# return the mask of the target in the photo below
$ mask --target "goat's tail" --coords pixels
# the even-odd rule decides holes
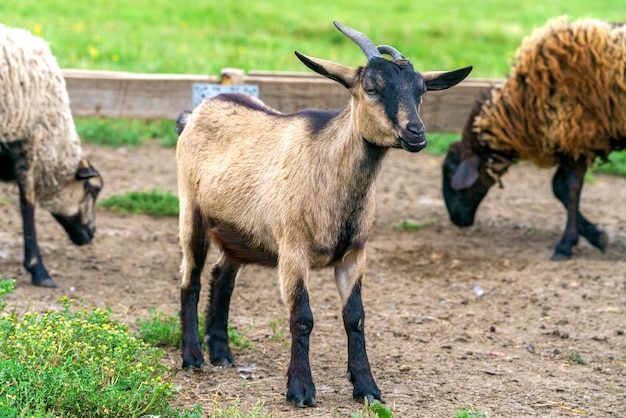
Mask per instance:
[[[184,111],[180,113],[176,120],[176,126],[175,130],[178,137],[182,133],[187,123],[188,119],[191,114],[191,110],[184,110]]]

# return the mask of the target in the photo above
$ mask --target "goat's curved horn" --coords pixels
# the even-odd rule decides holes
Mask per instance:
[[[394,60],[404,60],[405,58],[402,53],[401,54],[398,50],[391,46],[387,45],[379,45],[377,48],[380,53],[383,54],[387,54],[391,56]]]
[[[343,25],[336,21],[333,21],[334,25],[345,35],[358,45],[362,49],[366,56],[368,61],[374,57],[380,57],[382,56],[375,44],[365,35],[362,33],[353,29]]]

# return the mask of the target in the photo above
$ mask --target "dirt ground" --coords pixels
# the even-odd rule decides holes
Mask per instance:
[[[626,210],[626,179],[600,175],[583,190],[582,211],[608,233],[611,245],[604,254],[581,241],[571,261],[555,262],[548,260],[565,223],[565,213],[550,191],[551,172],[526,165],[516,166],[503,178],[505,189],[494,188],[483,202],[473,228],[459,229],[449,222],[440,190],[441,157],[391,150],[377,180],[378,198],[377,218],[368,246],[368,269],[363,292],[366,315],[367,350],[374,375],[395,417],[452,417],[464,406],[472,406],[490,417],[561,416],[626,417]],[[148,318],[151,306],[171,316],[179,313],[179,252],[176,219],[120,214],[99,207],[96,238],[88,247],[75,247],[48,213],[38,209],[37,228],[45,265],[61,287],[52,290],[34,287],[22,267],[22,237],[15,185],[1,184],[0,196],[9,200],[0,205],[0,274],[17,279],[16,292],[8,297],[8,303],[36,310],[55,309],[64,294],[88,306],[111,307],[115,316],[134,328],[136,318]],[[165,359],[177,373],[174,381],[182,386],[175,405],[189,407],[199,403],[205,412],[226,407],[239,397],[241,410],[249,410],[258,399],[264,402],[263,412],[285,417],[345,417],[362,409],[351,397],[352,387],[345,377],[347,352],[339,299],[331,269],[313,273],[310,282],[310,298],[315,321],[310,350],[312,370],[317,389],[318,407],[297,410],[284,402],[289,354],[288,328],[275,271],[250,266],[239,275],[231,307],[232,325],[256,345],[251,349],[235,349],[237,367],[192,374],[181,370],[180,350],[169,350]],[[85,150],[106,180],[102,198],[131,191],[176,190],[174,151],[154,144],[126,150],[112,150],[87,144]],[[402,220],[422,223],[420,231],[403,232],[393,229]],[[201,310],[206,307],[208,285],[205,274]],[[577,353],[587,364],[579,364],[570,357]]]

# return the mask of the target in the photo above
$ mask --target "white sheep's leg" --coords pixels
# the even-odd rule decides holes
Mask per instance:
[[[280,253],[279,258],[279,272],[282,296],[288,309],[291,338],[291,357],[287,375],[288,377],[286,401],[294,403],[297,407],[314,406],[316,393],[311,372],[309,358],[309,341],[314,323],[312,312],[310,308],[307,286],[309,271],[309,266],[302,263],[308,258],[303,254],[288,254]]]
[[[221,258],[215,265],[212,272],[212,278],[210,288],[210,296],[205,325],[205,340],[209,348],[210,358],[211,364],[218,366],[227,366],[234,363],[234,358],[228,342],[228,327],[229,307],[232,293],[234,288],[236,275],[241,265],[223,254]]]
[[[181,266],[182,279],[181,292],[181,320],[183,369],[191,369],[195,368],[202,369],[204,365],[204,359],[198,333],[198,316],[197,309],[201,285],[201,275],[209,248],[209,243],[205,227],[205,223],[199,210],[188,205],[185,198],[181,198],[180,233],[180,242],[183,254],[183,258]]]
[[[21,167],[21,159],[15,160],[15,172],[19,190],[20,206],[23,224],[24,254],[24,267],[31,275],[31,281],[34,285],[46,287],[57,287],[57,285],[52,279],[43,264],[37,240],[35,224],[35,196],[34,181],[32,173],[25,167]]]
[[[608,243],[608,236],[602,231],[598,230],[596,226],[585,218],[580,211],[578,201],[583,184],[586,165],[585,161],[575,162],[569,161],[569,163],[562,162],[555,174],[552,181],[553,193],[568,211],[568,225],[571,229],[569,214],[572,198],[571,194],[572,190],[572,185],[579,188],[578,195],[574,195],[576,210],[575,218],[577,234],[581,235],[586,239],[594,246],[604,252]],[[553,259],[557,260],[570,257],[561,257],[556,250]]]
[[[335,267],[336,283],[343,303],[342,315],[348,343],[348,364],[347,377],[353,384],[353,397],[358,400],[367,399],[369,405],[376,399],[382,402],[381,392],[374,380],[366,352],[364,329],[364,320],[365,316],[361,296],[361,287],[366,257],[364,248],[349,251]]]

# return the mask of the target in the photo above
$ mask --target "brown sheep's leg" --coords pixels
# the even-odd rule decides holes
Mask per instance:
[[[23,224],[24,250],[24,267],[31,275],[31,281],[34,285],[46,287],[57,287],[57,285],[51,278],[43,264],[39,249],[36,235],[35,220],[34,214],[35,208],[34,185],[32,183],[32,177],[28,175],[27,171],[18,169],[16,175],[19,190],[20,206]]]
[[[347,377],[353,385],[353,398],[360,401],[367,399],[369,405],[376,399],[384,403],[380,390],[374,380],[366,351],[364,328],[364,312],[361,295],[361,285],[365,261],[365,250],[353,250],[345,256],[335,269],[336,282],[343,304],[342,315],[348,342],[348,364]]]
[[[231,297],[234,287],[236,275],[239,268],[239,264],[230,260],[223,255],[219,262],[213,268],[211,285],[209,306],[207,313],[205,327],[205,340],[209,348],[210,357],[210,361],[213,365],[220,366],[227,366],[234,363],[234,358],[228,342],[228,328],[229,306]]]
[[[201,276],[209,246],[200,210],[194,210],[187,206],[181,209],[180,228],[180,240],[183,253],[183,259],[181,268],[182,276],[181,299],[182,355],[184,369],[204,368],[204,359],[198,333],[198,318],[197,309],[201,284]]]
[[[586,169],[586,164],[583,160],[574,162],[569,160],[560,165],[553,179],[553,191],[555,195],[562,203],[568,212],[568,222],[566,228],[571,228],[570,210],[572,199],[575,199],[575,229],[577,232],[575,241],[572,245],[576,245],[578,241],[578,233],[586,239],[594,246],[604,252],[608,242],[608,238],[605,233],[597,229],[595,225],[587,220],[582,214],[579,209],[579,201]],[[556,254],[559,249],[558,244],[552,259],[556,260],[569,258],[571,255],[571,245],[569,256],[565,256],[566,254]],[[559,243],[564,241],[565,235]],[[570,194],[574,192],[574,197]]]

